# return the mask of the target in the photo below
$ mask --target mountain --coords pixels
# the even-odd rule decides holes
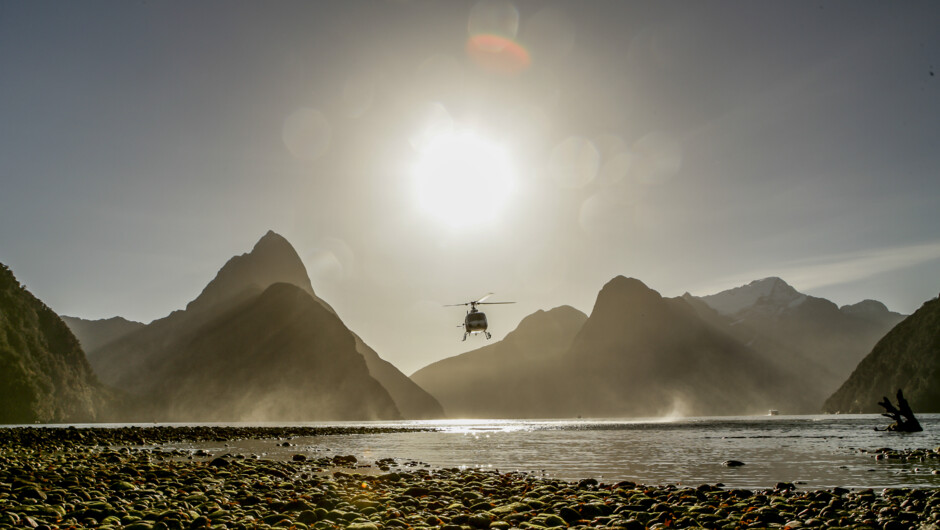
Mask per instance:
[[[0,423],[33,423],[84,422],[95,421],[103,412],[109,395],[95,377],[76,338],[58,315],[18,283],[10,268],[0,263]]]
[[[716,415],[766,413],[768,409],[800,408],[808,405],[792,389],[804,386],[798,379],[782,374],[748,347],[723,332],[699,316],[693,306],[681,298],[667,299],[638,280],[619,276],[606,284],[598,295],[593,311],[574,340],[564,358],[565,378],[576,390],[570,394],[570,412],[583,415],[611,417],[619,416]]]
[[[108,319],[90,320],[62,315],[61,318],[80,342],[83,349],[87,352],[95,350],[119,338],[145,326],[143,323],[128,320],[121,317],[113,317]]]
[[[940,299],[935,298],[924,303],[921,308],[898,324],[879,341],[870,352],[858,365],[841,387],[825,402],[824,411],[831,412],[868,413],[883,412],[877,403],[885,396],[893,398],[897,389],[902,389],[914,413],[940,413]]]
[[[163,353],[169,342],[181,336],[192,334],[226,308],[256,297],[266,288],[274,283],[282,282],[295,284],[313,297],[313,291],[302,262],[288,241],[270,230],[254,246],[250,252],[229,259],[196,299],[187,304],[186,309],[177,311],[117,340],[89,352],[89,359],[95,372],[105,383],[133,393],[145,393],[153,379],[148,376],[162,361]]]
[[[269,230],[254,246],[250,252],[229,259],[213,279],[203,290],[198,297],[187,305],[186,311],[194,313],[209,309],[223,302],[229,302],[234,298],[244,297],[248,294],[256,294],[275,283],[289,283],[299,287],[310,295],[315,296],[307,271],[292,245],[282,236]]]
[[[713,295],[698,297],[705,303],[723,315],[734,315],[743,310],[754,307],[759,302],[766,307],[775,307],[779,308],[794,307],[805,301],[807,297],[797,291],[781,279],[776,277],[771,277],[754,281],[746,285],[726,290]]]
[[[640,281],[618,276],[602,287],[589,318],[569,306],[532,314],[502,341],[480,349],[434,363],[414,373],[412,378],[439,399],[450,417],[657,417],[667,415],[717,415],[764,413],[771,408],[786,410],[818,410],[819,401],[807,397],[808,384],[792,374],[782,372],[747,346],[721,330],[725,320],[712,310],[718,326],[701,317],[691,303],[680,298],[666,299]]]
[[[561,306],[548,311],[539,311],[523,319],[517,327],[502,340],[479,349],[433,363],[412,374],[412,379],[432,394],[443,406],[448,416],[458,418],[525,418],[551,416],[558,404],[554,402],[563,396],[563,392],[552,383],[559,371],[558,362],[587,318],[583,313],[569,306]]]
[[[154,381],[150,394],[158,405],[154,413],[179,421],[254,421],[367,420],[400,418],[400,414],[388,392],[370,375],[364,359],[356,351],[355,339],[339,319],[300,287],[286,283],[275,283],[258,296],[228,308],[192,332],[171,342],[150,374]]]
[[[905,317],[890,311],[880,302],[868,300],[852,305],[840,307],[828,300],[802,294],[780,278],[770,277],[712,295],[697,298],[700,303],[694,304],[700,315],[753,349],[784,372],[799,373],[809,382],[820,403],[844,381],[852,370],[881,337]],[[713,312],[705,311],[701,303],[707,305]],[[696,298],[686,294],[684,298],[688,301]]]
[[[304,266],[291,245],[280,235],[268,231],[248,253],[230,259],[196,299],[186,307],[106,345],[89,356],[94,367],[104,381],[153,402],[147,413],[165,419],[220,421],[245,420],[396,419],[406,410],[410,417],[441,417],[440,404],[382,359],[344,325],[334,310],[314,293]],[[383,386],[387,382],[395,397]]]

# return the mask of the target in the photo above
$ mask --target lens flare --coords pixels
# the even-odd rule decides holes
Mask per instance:
[[[516,74],[528,68],[532,62],[527,50],[516,42],[508,38],[494,34],[478,34],[470,37],[466,45],[466,51],[469,57],[480,67],[489,72],[503,74]]]

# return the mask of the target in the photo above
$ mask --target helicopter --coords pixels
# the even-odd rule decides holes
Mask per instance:
[[[483,302],[494,293],[489,293],[477,300],[464,303],[447,305],[444,307],[462,306],[470,306],[462,325],[465,331],[462,340],[465,341],[468,335],[478,333],[483,333],[489,341],[491,335],[487,330],[488,324],[485,314],[477,309],[476,305],[501,304],[511,304],[516,302]]]

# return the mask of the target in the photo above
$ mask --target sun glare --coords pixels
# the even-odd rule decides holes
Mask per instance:
[[[514,189],[514,177],[509,158],[505,149],[470,132],[457,132],[440,135],[431,140],[423,150],[414,169],[415,187],[418,203],[422,211],[438,222],[453,228],[460,228],[493,221],[504,206]]]

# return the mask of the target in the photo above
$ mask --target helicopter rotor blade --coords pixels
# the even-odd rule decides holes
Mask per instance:
[[[494,294],[492,292],[486,294],[478,300],[468,302],[464,303],[452,304],[446,304],[442,307],[468,306],[482,305],[503,304],[511,304],[516,302],[486,302],[482,301],[485,300]]]

